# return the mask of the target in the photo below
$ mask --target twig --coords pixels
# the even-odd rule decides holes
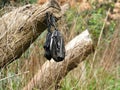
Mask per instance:
[[[20,73],[10,76],[0,79],[0,82],[7,79],[14,77],[16,77],[20,75],[29,73],[29,71],[24,72]]]
[[[97,49],[100,43],[103,32],[105,26],[109,15],[110,9],[110,7],[107,12],[107,13],[104,24],[103,25],[98,39],[97,45],[93,58],[92,69],[94,64],[94,63],[97,53]]]

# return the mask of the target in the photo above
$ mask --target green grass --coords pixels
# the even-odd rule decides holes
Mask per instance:
[[[99,67],[99,68],[97,67],[91,71],[91,70],[88,66],[90,65],[88,64],[86,66],[87,71],[86,69],[86,71],[85,80],[81,80],[83,79],[79,77],[81,76],[77,77],[75,77],[77,76],[72,74],[76,71],[72,71],[72,73],[69,73],[64,79],[61,83],[62,88],[59,90],[119,90],[120,88],[120,82],[119,77],[116,77],[116,72],[120,71],[117,69],[115,70],[117,71],[112,72],[108,72]],[[85,61],[84,63],[89,63],[87,62],[89,61]],[[79,71],[79,69],[76,70]]]

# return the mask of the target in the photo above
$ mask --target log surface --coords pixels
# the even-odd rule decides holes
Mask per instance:
[[[85,31],[79,35],[77,36],[66,45],[66,56],[64,61],[60,62],[59,63],[54,61],[55,60],[47,61],[46,61],[38,72],[32,79],[23,89],[24,90],[34,90],[32,89],[36,88],[40,90],[51,90],[50,87],[54,86],[56,82],[57,84],[62,78],[66,76],[68,72],[78,66],[78,65],[81,61],[85,60],[85,59],[93,50],[93,43],[91,39],[88,31],[87,30]]]
[[[46,12],[51,12],[56,18],[60,18],[62,16],[61,11],[60,5],[59,7],[57,3],[58,2],[51,3],[52,0],[41,6],[39,5],[32,5],[30,4],[16,9],[6,14],[0,18],[0,68],[5,67],[3,66],[7,65],[13,61],[21,56],[28,48],[37,38],[43,31],[47,28],[45,20],[46,19],[45,14],[46,16]]]

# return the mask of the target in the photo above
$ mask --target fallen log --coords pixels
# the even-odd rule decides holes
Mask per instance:
[[[6,14],[0,18],[0,68],[5,67],[3,66],[7,65],[12,62],[16,59],[20,57],[28,48],[37,38],[47,27],[46,22],[46,12],[51,12],[56,18],[60,18],[65,12],[64,13],[61,9],[57,2],[56,3],[54,0],[50,0],[50,1],[43,5],[42,6],[38,5],[32,5],[30,4],[16,9]],[[65,9],[63,10],[65,11]]]
[[[45,62],[41,68],[28,84],[22,89],[25,90],[34,90],[32,89],[36,88],[40,90],[50,90],[50,86],[51,88],[53,84],[54,86],[56,82],[57,84],[62,78],[63,77],[71,70],[78,66],[78,65],[81,61],[85,60],[85,59],[93,50],[93,44],[88,31],[87,30],[85,31],[79,35],[77,36],[66,45],[66,56],[64,61],[60,62],[59,63],[54,61],[55,60],[47,61]]]

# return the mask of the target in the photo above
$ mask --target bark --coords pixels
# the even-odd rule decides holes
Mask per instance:
[[[61,9],[57,2],[52,2],[52,0],[50,0],[50,1],[43,5],[42,6],[38,5],[32,5],[30,4],[16,9],[6,14],[0,18],[0,68],[1,68],[7,65],[12,62],[16,59],[20,57],[28,48],[37,38],[47,27],[46,24],[46,16],[45,18],[46,12],[51,12],[56,18],[60,19],[60,17],[66,12],[62,12],[63,10],[62,11]],[[64,10],[65,11],[65,8]]]
[[[50,90],[50,87],[54,86],[54,84],[59,82],[62,78],[63,76],[64,78],[66,74],[67,75],[68,72],[78,66],[78,65],[81,61],[85,60],[85,59],[93,50],[92,51],[93,47],[93,44],[88,31],[87,30],[85,31],[79,35],[77,36],[66,45],[66,56],[64,61],[60,62],[59,63],[54,61],[55,60],[47,61],[45,62],[41,68],[28,84],[22,89],[25,90],[33,90],[35,88],[39,88],[39,90]]]

